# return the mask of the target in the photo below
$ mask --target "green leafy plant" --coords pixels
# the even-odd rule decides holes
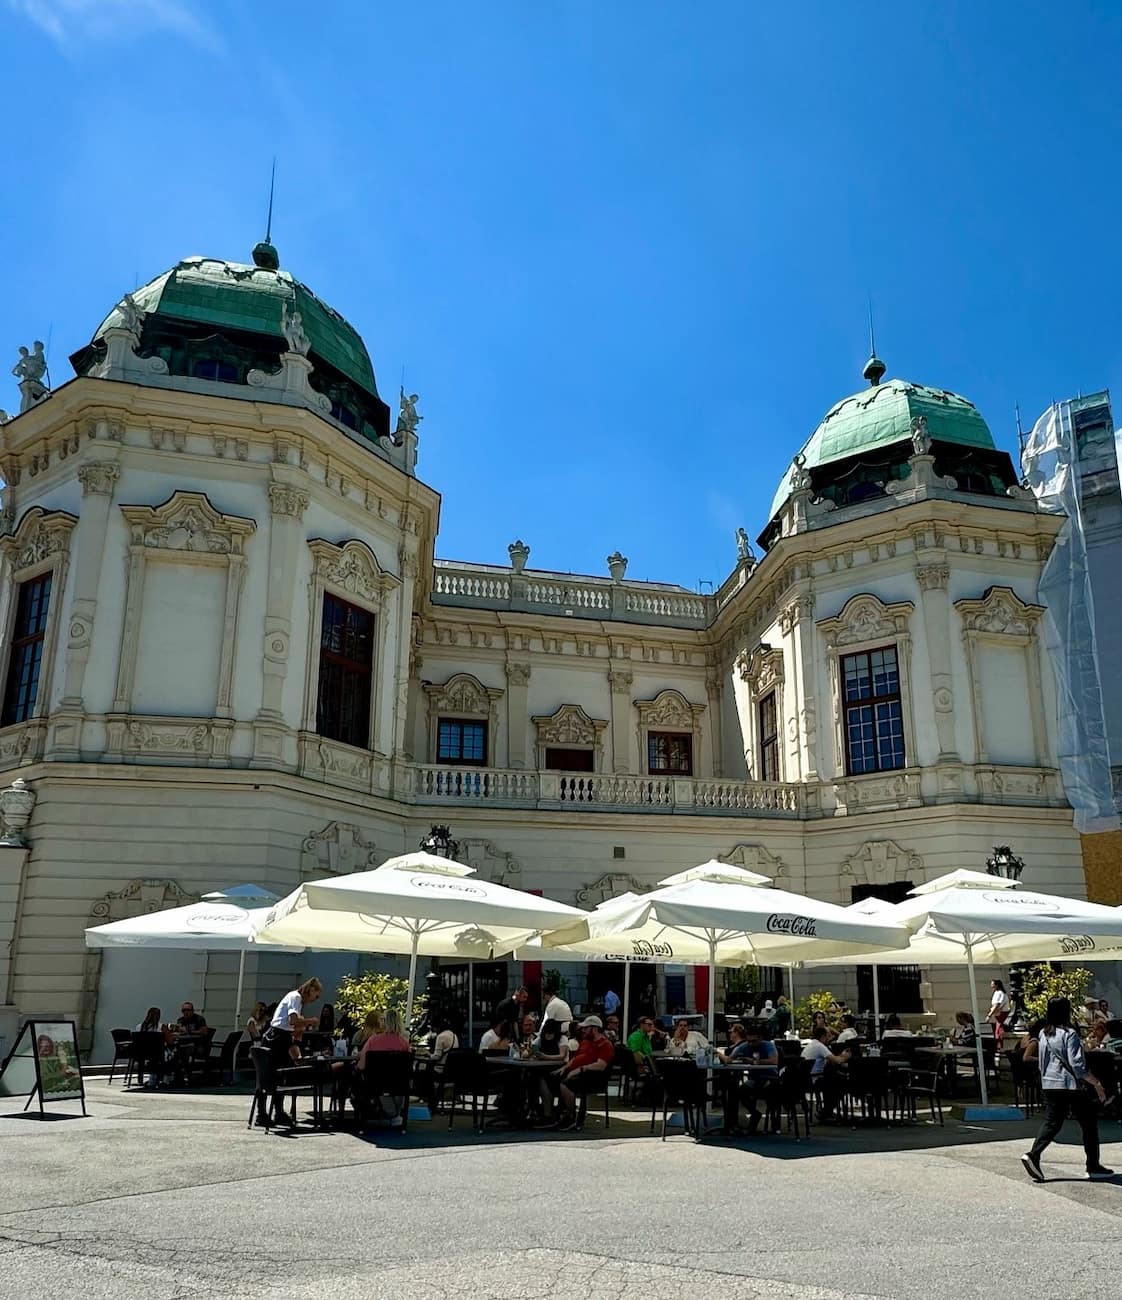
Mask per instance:
[[[551,987],[556,989],[559,996],[564,1000],[569,988],[569,982],[557,968],[543,970],[542,983],[544,987]]]
[[[794,1010],[794,1020],[796,1031],[802,1034],[809,1034],[815,1013],[824,1012],[831,1027],[836,1027],[835,1022],[840,1023],[840,1019],[836,1013],[831,1013],[831,1007],[836,1005],[834,996],[830,991],[820,990],[811,993],[796,1003]]]
[[[408,980],[381,973],[368,972],[359,976],[344,976],[339,983],[335,1004],[337,1017],[341,1014],[346,1014],[356,1026],[361,1025],[367,1014],[375,1010],[384,1013],[389,1010],[396,1010],[404,1020],[408,998]],[[413,1012],[415,1021],[424,1011],[427,1000],[424,993],[414,997]]]
[[[749,993],[758,992],[760,988],[760,977],[758,968],[753,966],[727,969],[724,976],[726,993]]]
[[[1023,980],[1024,1006],[1029,1019],[1043,1019],[1046,1015],[1048,1001],[1053,998],[1068,997],[1074,1012],[1081,1008],[1093,979],[1092,973],[1084,968],[1067,968],[1055,970],[1045,963],[1031,967],[1025,971]]]

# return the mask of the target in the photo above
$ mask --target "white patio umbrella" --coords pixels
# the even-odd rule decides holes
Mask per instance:
[[[271,910],[257,937],[267,942],[297,942],[309,947],[383,953],[409,953],[410,964],[407,1020],[411,1020],[417,956],[484,956],[510,952],[543,931],[572,923],[585,915],[580,909],[484,880],[472,879],[474,868],[420,851],[391,859],[375,870],[319,881],[309,881]]]
[[[239,962],[233,1028],[239,1028],[244,982],[245,954],[269,910],[268,906],[247,907],[221,900],[233,898],[265,904],[276,900],[276,895],[253,885],[242,885],[204,895],[202,901],[182,907],[153,912],[86,929],[85,941],[88,948],[144,947],[206,951],[239,951]],[[304,945],[297,943],[273,943],[261,945],[276,950],[301,951]]]
[[[1122,909],[1023,889],[1016,882],[968,870],[957,870],[912,890],[909,899],[896,905],[879,903],[874,914],[904,925],[913,935],[906,949],[890,954],[880,951],[851,951],[838,961],[813,964],[864,964],[961,965],[965,959],[970,985],[971,1010],[977,1026],[981,1021],[974,975],[975,964],[1000,965],[1029,960],[1110,960],[1122,955]],[[982,1045],[979,1033],[977,1051],[982,1106],[988,1105]]]
[[[542,937],[544,947],[563,946],[573,951],[608,952],[622,948],[660,960],[709,966],[708,1028],[712,1038],[714,1030],[716,965],[781,964],[796,962],[813,953],[824,956],[849,952],[856,946],[904,947],[909,933],[900,925],[854,914],[838,906],[771,887],[768,878],[726,863],[713,860],[664,879],[652,892],[607,902],[575,924]]]

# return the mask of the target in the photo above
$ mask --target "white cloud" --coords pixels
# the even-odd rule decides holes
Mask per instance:
[[[165,31],[217,52],[223,48],[219,34],[202,20],[186,0],[7,0],[9,7],[35,24],[62,48],[70,52],[83,40],[122,40],[156,31]]]

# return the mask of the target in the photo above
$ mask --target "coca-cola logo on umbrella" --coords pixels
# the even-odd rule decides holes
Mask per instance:
[[[636,956],[649,957],[673,958],[673,946],[664,942],[656,943],[644,940],[632,940],[632,951]]]
[[[797,937],[816,937],[816,920],[804,916],[771,914],[767,919],[766,928],[769,933],[777,933]]]
[[[1094,950],[1096,946],[1094,939],[1089,936],[1064,936],[1059,941],[1060,950],[1066,954],[1076,954]]]
[[[213,930],[226,926],[234,925],[246,918],[246,913],[237,908],[232,915],[230,911],[195,912],[186,920],[186,928],[193,930]]]
[[[484,889],[475,886],[461,883],[458,881],[425,877],[411,877],[411,883],[416,889],[475,897],[486,897]]]
[[[983,892],[982,897],[988,902],[1008,906],[1017,906],[1031,908],[1043,912],[1060,912],[1060,905],[1056,903],[1038,896],[1021,894],[1013,891],[1008,892]]]

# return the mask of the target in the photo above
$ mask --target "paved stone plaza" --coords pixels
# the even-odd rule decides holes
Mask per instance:
[[[1081,1180],[1082,1151],[1070,1141],[1052,1149],[1047,1186],[1030,1184],[1017,1161],[1033,1124],[981,1129],[951,1119],[943,1131],[923,1125],[897,1130],[818,1129],[810,1143],[771,1138],[700,1146],[680,1135],[662,1145],[639,1116],[613,1118],[611,1129],[570,1136],[448,1133],[442,1122],[368,1141],[347,1133],[246,1131],[244,1095],[137,1094],[95,1079],[89,1089],[90,1118],[18,1118],[18,1102],[0,1104],[0,1296],[70,1295],[87,1300],[179,1300],[224,1296],[271,1300],[384,1296],[396,1300],[532,1300],[611,1300],[717,1292],[734,1300],[927,1300],[931,1296],[992,1297],[1004,1278],[1032,1279],[1033,1294],[1075,1300],[1114,1294],[1122,1182],[1090,1185]],[[1122,1167],[1122,1128],[1111,1123],[1104,1133],[1106,1162]]]

